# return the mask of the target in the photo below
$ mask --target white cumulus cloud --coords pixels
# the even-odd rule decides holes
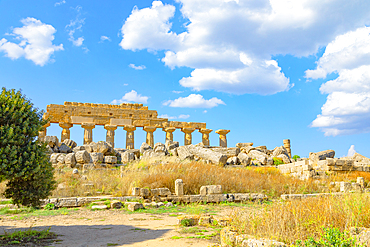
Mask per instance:
[[[4,38],[0,40],[0,51],[4,51],[6,56],[12,59],[17,59],[21,57],[25,57],[27,59],[33,61],[37,65],[44,66],[47,62],[52,61],[51,56],[55,51],[63,50],[63,45],[53,45],[54,35],[56,29],[51,25],[42,23],[41,21],[34,18],[29,17],[21,20],[24,26],[19,28],[14,28],[11,35],[15,36],[15,40],[19,40],[19,44],[11,42]]]
[[[355,152],[356,154],[355,146],[353,145],[351,145],[349,150],[348,151],[347,157],[350,157],[354,156]]]
[[[137,70],[142,70],[146,68],[146,66],[142,65],[137,66],[134,64],[129,64],[129,67],[134,69]]]
[[[162,104],[167,106],[174,107],[195,108],[212,108],[217,106],[221,104],[225,105],[225,104],[222,100],[215,97],[212,98],[208,100],[204,99],[202,95],[198,94],[190,94],[189,96],[185,97],[180,97],[174,100],[168,100]]]
[[[328,45],[322,57],[318,60],[316,69],[306,71],[306,77],[310,79],[324,78],[329,74],[334,72],[338,74],[337,79],[330,80],[321,85],[320,92],[324,94],[328,94],[326,102],[321,109],[322,111],[312,123],[311,126],[320,128],[325,134],[334,136],[338,135],[370,132],[370,127],[369,123],[370,119],[370,27],[362,27],[338,36]]]
[[[111,104],[130,103],[128,102],[138,103],[142,103],[146,104],[149,98],[148,96],[143,96],[139,94],[134,90],[131,91],[125,94],[122,98],[118,100],[116,99],[111,102]]]
[[[196,90],[214,90],[239,94],[254,93],[265,95],[272,94],[288,90],[293,86],[281,71],[277,63],[272,64],[272,56],[290,54],[298,57],[316,54],[319,48],[325,46],[339,35],[349,32],[370,22],[370,1],[351,2],[343,0],[323,1],[299,0],[295,1],[287,0],[177,0],[182,14],[186,20],[184,33],[175,33],[171,29],[176,6],[164,4],[160,1],[153,1],[152,6],[147,8],[139,9],[136,6],[121,28],[123,38],[120,44],[123,49],[134,50],[146,49],[150,51],[164,50],[165,54],[162,60],[166,65],[173,69],[177,67],[188,67],[194,69],[190,76],[180,80],[181,85]],[[314,72],[316,77],[321,77],[326,73],[326,68],[322,67]],[[271,66],[266,66],[267,61]]]

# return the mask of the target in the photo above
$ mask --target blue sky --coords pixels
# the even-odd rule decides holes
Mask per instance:
[[[369,157],[370,103],[370,2],[366,0],[347,1],[341,0],[323,1],[301,0],[248,0],[100,1],[42,0],[38,1],[0,0],[0,77],[1,87],[20,89],[42,110],[49,104],[61,104],[65,101],[100,103],[142,102],[161,116],[175,121],[206,122],[209,129],[231,129],[227,137],[229,146],[233,146],[239,142],[254,142],[255,146],[265,145],[270,149],[283,144],[283,139],[291,139],[292,153],[305,157],[310,153],[334,148],[337,157],[346,156],[351,145],[355,146],[356,151]],[[83,129],[75,125],[71,130],[72,139],[82,144]],[[125,147],[125,131],[120,127],[116,132],[116,146]],[[139,127],[135,134],[135,144],[138,148],[145,139],[145,132]],[[105,140],[105,131],[101,126],[94,129],[94,141]],[[48,128],[48,135],[60,136],[61,128],[55,124]],[[155,133],[155,142],[164,142],[165,133],[158,129]],[[176,129],[173,138],[183,144],[183,133]],[[211,145],[218,145],[218,135],[214,132],[210,133]],[[193,143],[201,142],[201,133],[193,132]]]

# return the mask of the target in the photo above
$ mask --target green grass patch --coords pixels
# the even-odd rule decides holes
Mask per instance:
[[[5,233],[4,235],[0,235],[0,246],[17,245],[33,244],[37,246],[44,246],[49,244],[53,242],[53,238],[54,240],[56,238],[56,234],[52,232],[50,232],[50,226],[48,229],[42,230],[35,230],[31,228],[27,230],[23,231],[15,231],[11,233],[8,233],[4,231]]]

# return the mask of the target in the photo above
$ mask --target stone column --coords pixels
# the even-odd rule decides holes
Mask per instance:
[[[185,133],[184,144],[184,145],[188,145],[192,144],[192,133],[195,129],[196,128],[192,128],[184,127],[186,128],[182,128],[181,131]]]
[[[204,146],[210,146],[209,135],[209,133],[213,131],[212,129],[208,129],[203,128],[199,129],[199,132],[202,133],[202,142]]]
[[[95,124],[93,123],[83,123],[82,122],[81,127],[84,128],[84,138],[83,143],[84,145],[87,144],[91,143],[93,141],[92,130],[93,129],[95,128]]]
[[[106,136],[106,142],[111,144],[114,149],[114,144],[115,130],[117,129],[117,125],[112,125],[106,124],[105,126],[104,124],[104,129],[108,130],[107,131]]]
[[[47,127],[51,126],[50,125],[50,122],[46,123],[48,124],[43,125],[42,129],[39,131],[39,135],[38,138],[39,140],[43,140],[44,138],[47,134]]]
[[[229,130],[224,129],[220,129],[215,132],[218,134],[219,134],[220,144],[219,143],[220,147],[227,147],[227,141],[226,134],[227,134],[231,131]]]
[[[292,156],[291,155],[291,150],[290,139],[285,139],[284,141],[283,139],[284,146],[288,153],[291,159]]]
[[[61,142],[62,142],[66,139],[70,139],[70,131],[69,129],[74,125],[69,123],[60,122],[59,125],[62,129],[63,128],[61,135]]]
[[[166,141],[168,140],[173,141],[173,132],[177,129],[174,127],[168,127],[163,129],[166,133]]]
[[[126,134],[126,149],[134,149],[134,132],[136,129],[136,127],[132,125],[125,125],[124,128],[125,131],[127,131]]]
[[[184,191],[183,185],[183,181],[182,179],[178,179],[176,180],[175,181],[175,194],[178,196],[183,196],[184,194],[183,189]]]
[[[143,129],[147,132],[146,137],[146,143],[153,148],[154,146],[154,137],[153,133],[156,129],[156,127],[152,126],[144,126]]]

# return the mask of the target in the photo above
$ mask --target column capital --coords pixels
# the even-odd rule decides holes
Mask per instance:
[[[74,126],[72,125],[74,124],[69,123],[61,122],[60,121],[59,126],[64,129],[68,129]]]
[[[109,130],[116,130],[118,126],[117,125],[113,125],[108,124],[104,125],[104,129]]]
[[[170,132],[171,133],[175,131],[177,129],[174,127],[167,127],[162,129],[166,132]]]
[[[210,129],[202,128],[198,130],[200,133],[204,134],[208,134],[212,132],[214,130]]]
[[[143,127],[144,131],[149,132],[153,132],[158,128],[154,126],[145,126]]]
[[[220,135],[225,135],[229,133],[231,131],[229,130],[224,129],[220,129],[216,131],[215,132]]]
[[[95,124],[93,123],[81,123],[81,127],[85,129],[94,129],[95,128]]]
[[[136,129],[136,127],[132,125],[125,125],[124,124],[123,129],[129,132],[137,130]]]
[[[181,131],[185,133],[190,134],[193,132],[194,132],[195,128],[183,127],[185,128],[181,128]]]

